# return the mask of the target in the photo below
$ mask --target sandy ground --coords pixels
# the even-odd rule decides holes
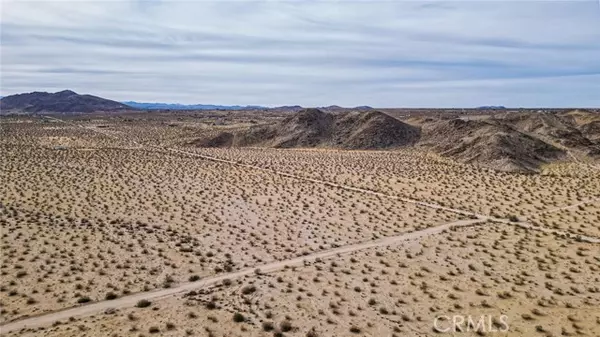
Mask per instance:
[[[404,241],[414,241],[427,236],[462,227],[483,224],[485,220],[477,219],[475,220],[462,220],[418,231],[361,243],[348,245],[295,258],[270,263],[216,276],[205,278],[198,282],[185,283],[175,287],[140,293],[112,300],[107,300],[70,309],[26,319],[22,319],[2,326],[4,332],[20,330],[25,328],[30,329],[54,323],[54,322],[81,316],[87,316],[102,312],[108,309],[117,309],[133,307],[141,300],[155,300],[181,293],[196,290],[200,290],[223,283],[223,280],[231,280],[251,275],[272,273],[286,268],[302,266],[312,262],[334,257],[340,257],[341,255],[376,247],[384,247],[394,245]]]
[[[2,198],[2,286],[3,321],[75,305],[80,301],[100,300],[111,294],[118,296],[175,285],[195,276],[203,277],[303,255],[331,248],[431,227],[457,220],[459,215],[413,204],[315,184],[308,182],[163,151],[115,147],[110,138],[101,140],[96,151],[59,150],[42,145],[30,146],[35,137],[23,137],[29,144],[10,144],[3,147],[3,168],[7,182],[0,187]],[[64,132],[69,136],[82,130],[66,125]],[[45,129],[26,130],[43,138]]]
[[[4,182],[0,188],[1,215],[0,300],[3,323],[113,297],[117,298],[89,310],[109,311],[91,317],[47,316],[41,329],[22,332],[27,335],[71,336],[144,335],[266,336],[270,335],[323,336],[363,335],[368,336],[438,335],[431,324],[437,315],[490,314],[495,321],[504,313],[510,318],[510,336],[599,334],[599,245],[552,234],[553,230],[600,237],[597,201],[600,182],[594,169],[580,163],[559,164],[548,167],[542,176],[499,173],[456,163],[417,150],[377,151],[280,150],[252,149],[194,149],[179,141],[212,129],[204,124],[125,121],[105,119],[67,123],[37,119],[3,120],[3,136],[0,140],[1,170]],[[506,223],[449,231],[439,227],[474,214],[504,218],[516,216],[546,231],[525,230]],[[139,298],[128,296],[146,291],[158,294],[149,308],[131,308]],[[369,247],[339,256],[328,252],[391,239],[380,248]],[[189,153],[234,161],[237,165],[200,158]],[[267,274],[256,275],[257,267],[278,269]],[[427,233],[432,235],[404,242],[415,233]],[[233,322],[235,311],[244,316],[244,322]],[[279,269],[292,260],[300,264],[293,268]],[[201,287],[196,294],[180,294]],[[241,290],[253,283],[255,290]],[[314,262],[299,262],[313,256]]]
[[[434,330],[436,317],[460,315],[489,318],[500,329],[500,316],[505,315],[509,330],[503,336],[596,335],[600,332],[598,274],[598,264],[590,263],[600,255],[600,248],[596,245],[574,242],[558,242],[551,235],[525,231],[503,225],[491,225],[448,231],[393,245],[362,250],[333,259],[317,260],[298,267],[262,275],[251,275],[201,291],[187,293],[155,302],[148,308],[128,308],[99,314],[93,317],[66,319],[42,330],[24,331],[19,335],[41,334],[55,336],[145,335],[155,328],[163,335],[174,336],[185,334],[220,336],[267,336],[271,325],[277,330],[289,323],[292,329],[285,335],[306,336],[313,331],[318,336],[362,335],[371,336],[406,335],[421,336],[438,335]],[[234,313],[242,313],[245,322],[234,322]],[[436,326],[441,330],[450,326],[441,318]],[[477,335],[463,326],[463,332],[457,335]]]

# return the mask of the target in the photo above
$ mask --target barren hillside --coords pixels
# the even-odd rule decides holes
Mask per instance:
[[[563,117],[556,114],[544,113],[521,113],[510,115],[501,120],[521,131],[535,136],[553,143],[559,144],[566,147],[582,150],[586,152],[595,146],[594,142],[588,139],[576,122],[576,120],[567,116]]]
[[[214,137],[197,139],[193,144],[203,147],[230,147],[257,146],[281,148],[292,148],[325,147],[349,149],[379,149],[410,145],[417,143],[419,136],[419,129],[404,123],[385,114],[377,111],[361,112],[346,112],[337,114],[327,113],[317,109],[305,109],[275,124],[253,126],[245,130],[233,133],[223,132]]]
[[[503,124],[484,121],[467,121],[459,119],[430,122],[423,126],[423,136],[419,145],[430,147],[443,156],[450,157],[462,162],[476,164],[503,171],[516,172],[532,172],[539,170],[540,165],[563,158],[566,153],[558,148]]]
[[[324,112],[318,109],[305,109],[300,112],[286,118],[279,122],[252,126],[234,131],[226,130],[217,134],[210,134],[193,140],[190,144],[199,147],[249,147],[294,148],[387,149],[417,145],[422,148],[429,149],[441,155],[461,162],[508,172],[539,172],[541,165],[564,159],[566,152],[561,146],[572,147],[588,151],[593,148],[594,143],[587,138],[578,129],[554,115],[530,114],[507,116],[503,119],[488,119],[474,120],[431,118],[413,118],[408,121],[411,125],[378,111],[332,113]],[[589,133],[596,132],[594,125],[587,124],[580,128]]]

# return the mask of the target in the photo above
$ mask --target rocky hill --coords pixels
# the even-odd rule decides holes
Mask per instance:
[[[595,155],[600,149],[600,142],[598,139],[598,128],[597,126],[600,121],[598,114],[580,112],[576,114],[569,113],[567,114],[537,113],[528,113],[510,114],[501,119],[502,122],[512,126],[519,130],[552,144],[571,149],[590,155]]]
[[[568,147],[579,148],[584,148],[593,145],[591,141],[585,137],[577,127],[568,121],[554,114],[546,113],[522,113],[509,115],[501,121],[523,132],[533,134]]]
[[[589,139],[593,141],[596,141],[596,144],[600,144],[600,120],[596,120],[598,121],[592,121],[588,123],[581,125],[579,129],[582,133],[585,136]]]
[[[488,118],[455,118],[447,116],[433,117],[419,116],[406,118],[401,121],[386,114],[375,110],[361,111],[324,112],[320,109],[304,109],[276,123],[258,125],[198,138],[189,144],[201,147],[240,147],[249,146],[283,148],[308,148],[369,149],[391,149],[399,147],[415,146],[461,162],[502,171],[531,173],[540,171],[543,165],[571,158],[574,154],[595,158],[600,156],[599,140],[600,122],[596,113],[563,116],[546,112],[529,112],[509,113]]]
[[[201,147],[239,147],[250,146],[284,148],[310,148],[317,147],[347,149],[387,149],[406,146],[417,146],[461,162],[508,172],[538,172],[542,165],[566,158],[567,152],[535,135],[543,129],[534,125],[492,119],[484,120],[473,120],[429,118],[419,119],[415,125],[410,125],[378,111],[373,111],[330,113],[317,109],[305,109],[277,123],[254,126],[234,132],[224,132],[208,137],[201,137],[190,144]],[[561,137],[562,133],[547,132],[546,134]],[[531,134],[517,128],[528,129]]]
[[[4,112],[12,112],[41,113],[45,112],[56,113],[79,113],[107,111],[134,110],[133,108],[118,102],[90,95],[81,95],[69,90],[65,90],[56,93],[36,92],[14,95],[3,97],[0,101],[0,109]]]
[[[220,147],[239,146],[260,146],[282,148],[290,148],[325,147],[349,149],[380,149],[411,145],[415,144],[419,138],[419,129],[404,123],[385,114],[377,111],[359,112],[326,113],[318,109],[305,109],[276,124],[253,126],[245,130],[233,133],[222,133],[214,137],[199,139],[192,143],[198,146]]]
[[[492,121],[480,121],[453,119],[451,120],[439,120],[424,124],[422,128],[422,137],[419,145],[429,147],[443,156],[449,157],[465,163],[470,163],[498,170],[510,172],[537,172],[541,165],[564,158],[566,153],[562,150],[539,139],[519,131],[508,125]]]

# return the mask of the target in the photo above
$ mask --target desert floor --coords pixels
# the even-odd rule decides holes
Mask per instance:
[[[445,335],[433,325],[436,317],[489,315],[491,328],[501,328],[500,315],[507,315],[509,330],[503,334],[519,336],[600,335],[600,245],[583,239],[600,237],[600,171],[584,163],[562,163],[545,167],[541,175],[507,174],[465,165],[420,150],[364,151],[193,148],[186,144],[197,134],[246,125],[252,121],[188,117],[172,120],[159,117],[96,116],[85,118],[3,117],[0,144],[2,182],[0,186],[1,218],[0,297],[3,325],[63,309],[163,289],[169,289],[250,268],[312,256],[329,250],[415,233],[418,237],[306,261],[298,266],[232,277],[199,289],[152,300],[148,308],[127,307],[103,311],[91,316],[77,316],[37,328],[5,332],[10,335],[87,336],[197,335],[204,336],[288,335],[293,336],[410,336]],[[472,226],[432,230],[448,224],[479,218]],[[517,222],[533,227],[527,230],[516,226]],[[476,334],[466,329],[457,335]]]

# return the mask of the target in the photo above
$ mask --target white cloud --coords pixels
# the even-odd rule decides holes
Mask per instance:
[[[395,2],[357,2],[288,1],[232,2],[138,0],[134,1],[54,1],[50,2],[8,1],[2,3],[1,95],[37,90],[55,91],[67,88],[119,100],[159,101],[163,102],[321,106],[329,104],[387,106],[468,106],[486,104],[499,104],[513,106],[600,106],[600,17],[598,1],[456,2],[445,1]]]

